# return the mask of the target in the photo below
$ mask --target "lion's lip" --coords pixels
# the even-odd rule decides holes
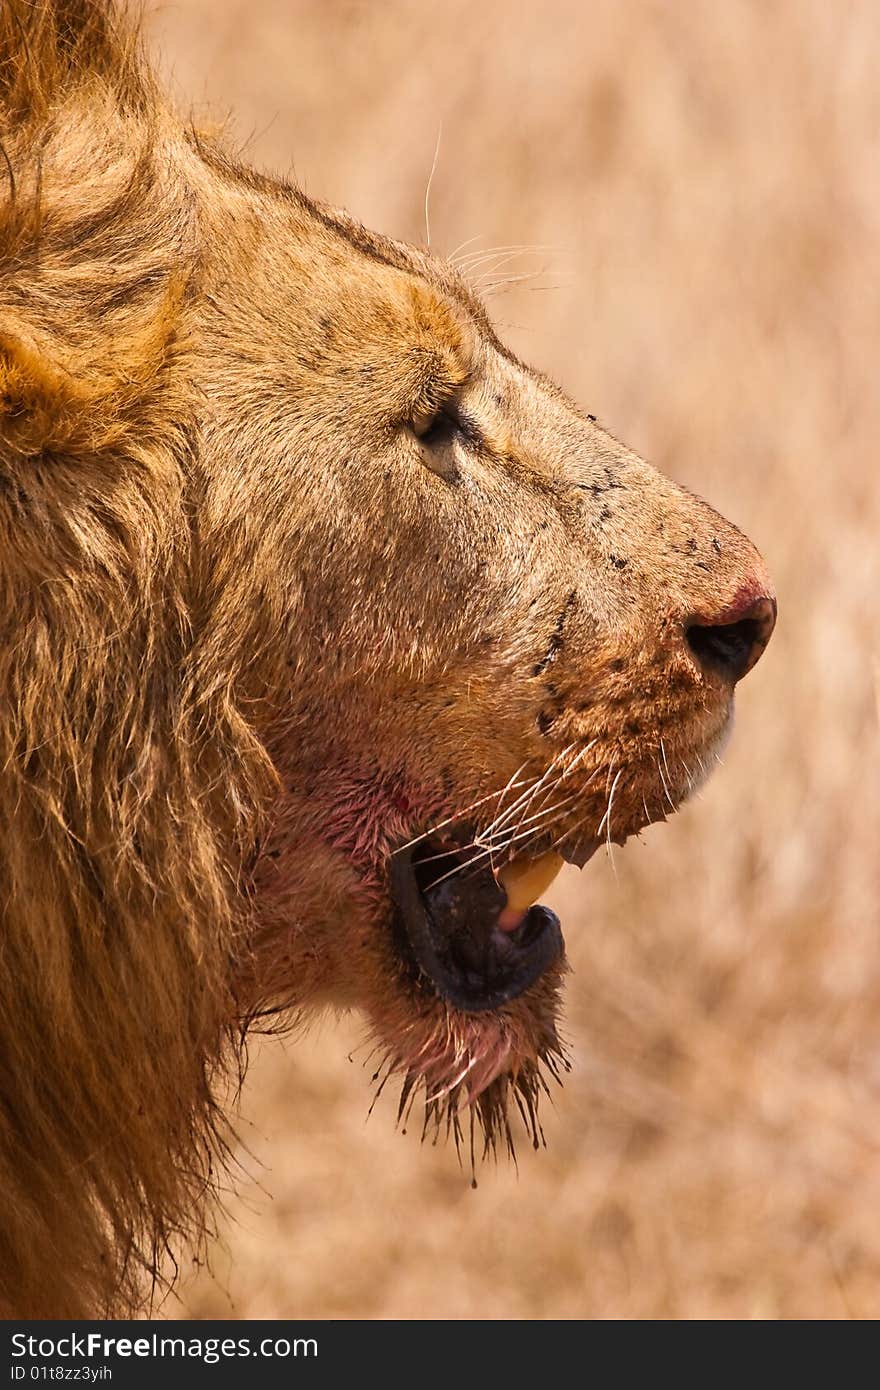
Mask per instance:
[[[458,1009],[472,1013],[496,1009],[520,996],[564,954],[564,942],[558,916],[540,903],[529,906],[515,930],[501,928],[498,921],[508,901],[486,856],[475,856],[451,846],[442,847],[429,839],[400,849],[390,858],[389,885],[393,907],[392,926],[399,953],[423,987],[427,987]],[[565,858],[584,864],[595,849],[595,844]]]

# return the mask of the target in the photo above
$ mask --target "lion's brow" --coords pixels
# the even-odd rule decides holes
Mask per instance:
[[[377,264],[418,276],[457,301],[467,312],[498,352],[516,365],[522,365],[498,338],[482,302],[443,258],[372,231],[344,213],[310,198],[293,183],[263,174],[230,158],[216,146],[203,142],[193,132],[195,144],[202,159],[229,181],[241,183],[288,209],[292,204],[333,235],[344,241],[352,250]]]

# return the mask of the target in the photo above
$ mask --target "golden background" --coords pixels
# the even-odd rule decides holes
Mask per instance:
[[[417,1133],[396,1134],[391,1097],[365,1122],[371,1092],[358,1019],[327,1020],[307,1038],[257,1047],[243,1098],[244,1178],[206,1270],[188,1276],[163,1315],[339,1318],[864,1317],[880,1315],[880,775],[877,683],[880,652],[880,391],[880,6],[870,3],[605,0],[426,4],[395,0],[178,0],[151,13],[149,28],[182,106],[230,120],[234,140],[258,166],[294,175],[306,189],[398,238],[425,239],[425,189],[442,125],[430,200],[431,245],[460,254],[514,350],[554,376],[613,432],[739,523],[762,548],[778,586],[781,622],[768,654],[740,691],[737,732],[710,787],[672,823],[579,874],[565,870],[558,889],[573,968],[566,1005],[575,1069],[545,1117],[548,1151],[520,1147],[519,1168],[486,1166],[474,1192],[450,1148],[420,1148]]]

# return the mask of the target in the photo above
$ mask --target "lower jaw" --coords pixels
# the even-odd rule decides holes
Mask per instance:
[[[558,918],[549,908],[528,899],[546,887],[561,862],[558,856],[542,856],[557,860],[550,873],[536,880],[533,865],[541,869],[540,858],[527,860],[525,872],[509,861],[496,873],[480,853],[475,859],[460,858],[456,849],[423,842],[418,846],[405,845],[390,859],[389,886],[392,903],[391,932],[395,950],[416,999],[433,998],[455,1010],[472,1016],[505,1009],[534,988],[549,969],[564,958],[564,942]],[[522,892],[524,885],[527,893],[511,909],[507,893]]]

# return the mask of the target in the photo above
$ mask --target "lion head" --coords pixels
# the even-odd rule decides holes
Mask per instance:
[[[216,1098],[251,1026],[328,1005],[363,1010],[383,1059],[378,1074],[402,1078],[402,1107],[421,1095],[436,1126],[481,1122],[485,1144],[507,1139],[511,1098],[535,1131],[538,1093],[564,1060],[555,1022],[566,961],[561,923],[537,900],[563,859],[583,866],[603,842],[620,843],[675,810],[712,767],[730,725],[734,686],[756,661],[772,632],[776,602],[760,556],[736,527],[643,462],[502,345],[473,289],[441,257],[368,232],[347,216],[240,165],[170,111],[117,11],[99,0],[13,0],[0,17],[0,104],[6,187],[0,234],[0,668],[0,901],[2,905],[0,1143],[4,1220],[0,1237],[0,1301],[15,1311],[55,1316],[133,1306],[173,1235],[197,1234],[229,1136]]]

